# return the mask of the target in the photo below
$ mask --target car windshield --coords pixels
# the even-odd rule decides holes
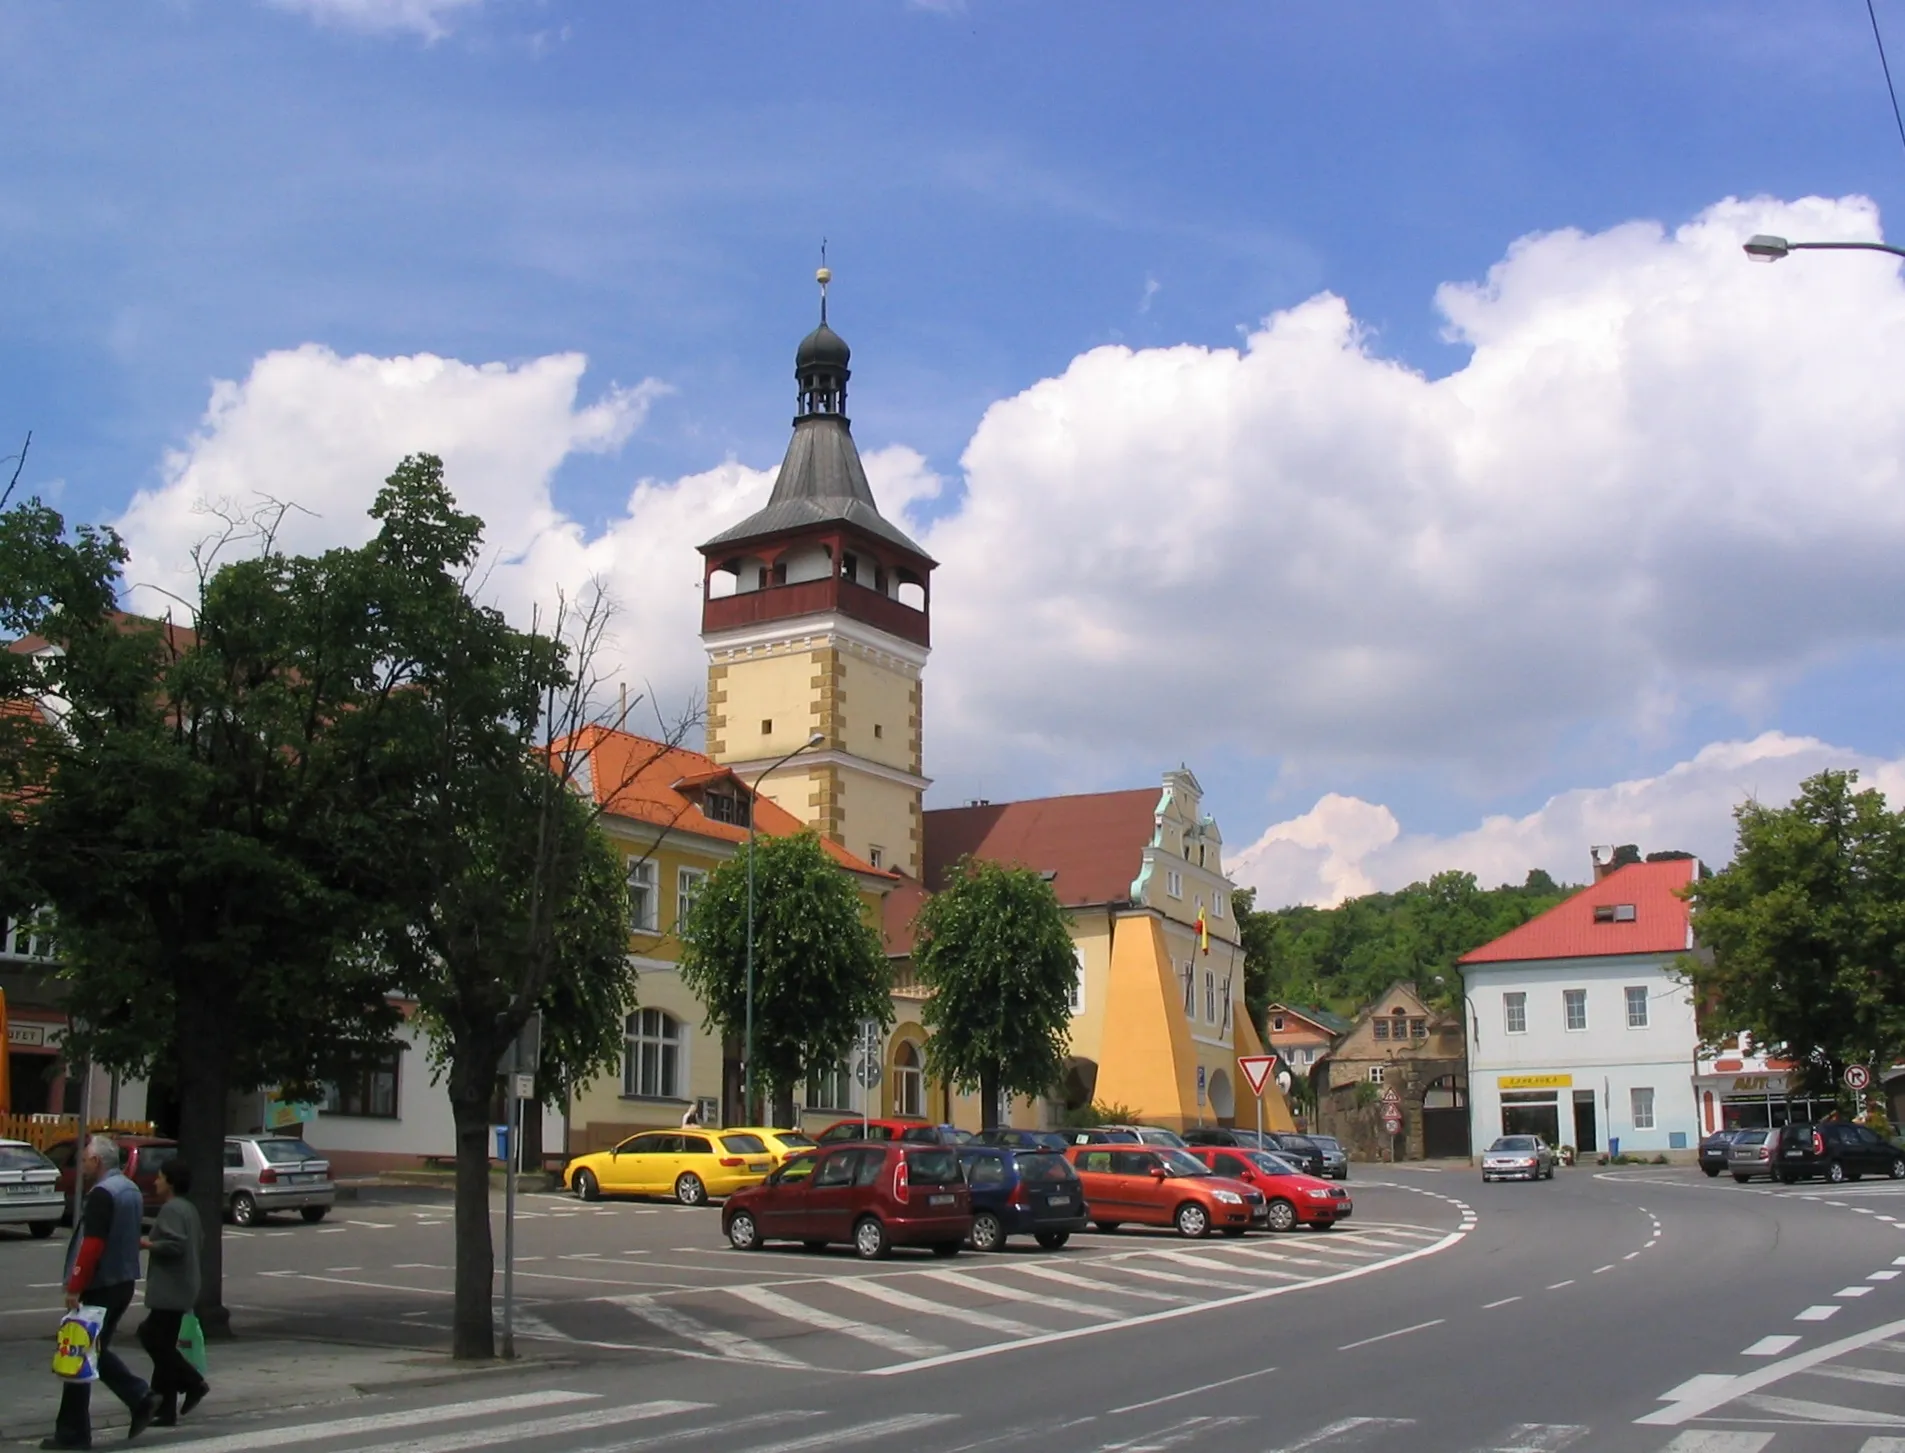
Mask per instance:
[[[723,1146],[730,1155],[753,1155],[765,1153],[767,1147],[760,1137],[750,1134],[723,1133],[720,1138]]]
[[[1734,1133],[1733,1144],[1743,1145],[1764,1143],[1770,1133],[1766,1130],[1746,1130]]]
[[[0,1171],[54,1170],[53,1162],[32,1148],[25,1146],[0,1146]]]
[[[1311,1136],[1312,1141],[1327,1153],[1333,1153],[1341,1150],[1340,1142],[1333,1137],[1323,1136]]]
[[[1501,1152],[1526,1153],[1535,1151],[1537,1143],[1533,1136],[1509,1136],[1499,1138],[1489,1147],[1490,1151]]]
[[[1201,1161],[1186,1151],[1168,1147],[1160,1147],[1158,1152],[1167,1174],[1173,1177],[1210,1176],[1215,1173]]]
[[[958,1183],[963,1179],[957,1155],[950,1149],[934,1150],[915,1150],[906,1152],[906,1161],[909,1183],[919,1185],[946,1185]]]
[[[281,1138],[261,1140],[256,1142],[265,1161],[270,1164],[286,1164],[308,1159],[321,1159],[316,1151],[300,1139]]]
[[[1273,1176],[1284,1176],[1300,1173],[1297,1167],[1287,1161],[1267,1152],[1261,1151],[1244,1151],[1244,1158],[1262,1173]]]
[[[1140,1142],[1152,1145],[1180,1148],[1185,1147],[1185,1141],[1174,1132],[1165,1129],[1153,1127],[1140,1127],[1135,1132],[1136,1137]]]
[[[793,1147],[812,1147],[817,1144],[812,1138],[798,1131],[776,1131],[775,1136],[782,1145]]]
[[[1021,1152],[1015,1157],[1021,1180],[1032,1183],[1049,1182],[1069,1182],[1076,1179],[1075,1173],[1069,1163],[1058,1154],[1038,1152]]]

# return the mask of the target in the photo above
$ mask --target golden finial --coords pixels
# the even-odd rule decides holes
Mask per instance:
[[[823,238],[821,246],[821,264],[814,275],[821,291],[821,322],[823,326],[827,321],[827,291],[832,275],[830,268],[826,265],[826,239]]]

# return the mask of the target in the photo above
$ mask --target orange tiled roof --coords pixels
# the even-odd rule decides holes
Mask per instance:
[[[1692,883],[1698,864],[1690,858],[1624,865],[1539,916],[1461,957],[1460,963],[1491,963],[1686,951],[1690,945],[1691,910],[1681,891]],[[1596,918],[1595,908],[1633,908],[1631,919]]]

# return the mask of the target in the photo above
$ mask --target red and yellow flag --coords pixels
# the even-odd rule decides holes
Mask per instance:
[[[1209,931],[1204,909],[1200,907],[1197,914],[1196,927],[1201,953],[1209,954]]]

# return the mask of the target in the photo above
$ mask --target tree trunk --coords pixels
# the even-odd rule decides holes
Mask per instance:
[[[775,1086],[773,1098],[773,1127],[787,1129],[799,1129],[799,1122],[796,1117],[794,1089],[792,1084]]]
[[[489,1213],[492,1074],[472,1070],[469,1060],[460,1054],[451,1074],[453,1115],[456,1129],[455,1244],[454,1307],[452,1353],[456,1359],[488,1359],[495,1356],[493,1306],[494,1261]],[[484,1063],[493,1069],[497,1056],[492,1053]]]
[[[224,1143],[227,1127],[230,1049],[219,1004],[203,1002],[207,996],[188,977],[181,985],[176,1018],[177,1050],[173,1058],[177,1068],[178,1153],[190,1170],[193,1202],[203,1227],[200,1266],[200,1286],[195,1309],[206,1337],[219,1340],[230,1336],[230,1314],[222,1299],[222,1225],[226,1207],[223,1189]]]
[[[998,1128],[999,1120],[999,1099],[1000,1074],[997,1064],[989,1064],[981,1067],[980,1082],[982,1128],[988,1130]]]

